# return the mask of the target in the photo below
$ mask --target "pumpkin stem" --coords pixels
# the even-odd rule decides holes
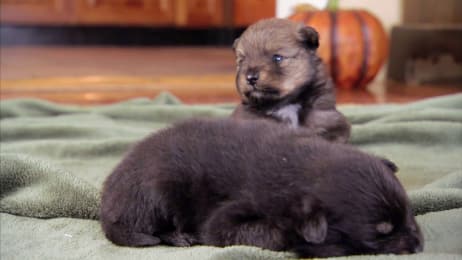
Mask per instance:
[[[339,0],[328,0],[327,4],[326,9],[332,11],[337,11],[339,7]]]

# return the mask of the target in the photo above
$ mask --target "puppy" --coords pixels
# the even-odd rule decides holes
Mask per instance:
[[[267,19],[258,22],[250,26],[234,44],[234,49],[237,61],[236,87],[243,102],[233,112],[232,117],[242,119],[268,118],[295,127],[305,127],[328,140],[343,143],[348,141],[350,134],[350,126],[345,117],[336,110],[335,103],[334,84],[326,72],[322,62],[315,52],[319,44],[317,32],[312,28],[283,19]]]
[[[124,246],[151,246],[161,244],[184,246],[199,244],[219,246],[238,245],[250,245],[277,251],[292,251],[303,257],[322,257],[357,254],[402,253],[420,252],[424,243],[421,234],[413,216],[405,192],[394,174],[396,167],[389,161],[365,154],[349,146],[331,143],[319,138],[313,138],[311,132],[300,129],[292,129],[267,120],[240,121],[230,120],[196,120],[184,122],[151,135],[136,145],[115,169],[105,182],[102,197],[100,220],[105,234],[113,243]]]

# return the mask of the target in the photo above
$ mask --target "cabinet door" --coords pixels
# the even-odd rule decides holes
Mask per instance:
[[[173,1],[169,0],[77,0],[76,13],[79,24],[109,24],[132,25],[172,25],[174,16]]]
[[[0,0],[0,22],[7,24],[60,24],[73,22],[72,12],[72,8],[68,0]]]
[[[234,17],[233,18],[235,26],[247,26],[261,19],[266,18],[275,17],[276,5],[276,0],[233,0]]]
[[[224,10],[224,0],[176,0],[176,9],[175,22],[177,26],[198,27],[219,27],[225,25],[225,11],[229,12],[232,10]]]

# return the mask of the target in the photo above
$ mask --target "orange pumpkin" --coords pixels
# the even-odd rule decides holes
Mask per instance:
[[[380,22],[375,16],[368,12],[363,10],[339,10],[335,11],[312,11],[298,12],[289,17],[290,20],[303,23],[314,28],[318,31],[320,38],[320,45],[318,53],[326,64],[337,86],[341,88],[363,88],[375,77],[386,58],[388,54],[388,39],[384,29]]]

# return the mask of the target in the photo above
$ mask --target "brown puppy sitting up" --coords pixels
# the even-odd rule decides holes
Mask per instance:
[[[283,19],[266,19],[252,25],[235,41],[234,48],[237,60],[237,70],[236,83],[242,102],[234,111],[232,117],[239,119],[269,118],[296,127],[302,126],[312,130],[316,134],[328,140],[338,142],[347,142],[350,135],[350,125],[342,114],[336,110],[335,101],[334,85],[327,73],[321,60],[316,53],[319,44],[318,39],[318,33],[312,28]]]

